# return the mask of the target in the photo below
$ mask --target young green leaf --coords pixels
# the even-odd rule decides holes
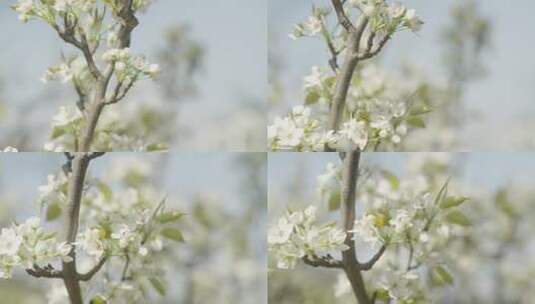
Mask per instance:
[[[307,94],[305,98],[305,105],[309,105],[314,104],[320,99],[321,95],[315,90],[310,90]]]
[[[177,221],[184,216],[184,213],[176,212],[165,212],[157,216],[157,221],[162,224],[165,224]]]
[[[328,201],[328,205],[329,211],[334,211],[340,209],[341,195],[340,191],[335,191],[331,193],[331,194]]]
[[[449,183],[449,179],[448,178],[437,194],[434,201],[434,205],[439,205],[447,194],[447,188]]]
[[[56,219],[60,216],[62,212],[62,208],[60,207],[58,203],[53,203],[48,206],[46,214],[46,220],[48,221],[52,221]]]
[[[184,242],[184,239],[182,234],[178,229],[172,228],[166,228],[161,231],[161,235],[164,236],[164,237],[177,242]]]
[[[107,185],[104,183],[100,181],[98,181],[97,186],[100,191],[106,200],[111,200],[113,197],[113,192],[111,188]]]
[[[513,216],[515,213],[513,206],[509,201],[506,190],[502,189],[497,192],[495,198],[495,202],[497,206],[501,211],[510,216]]]
[[[400,182],[397,176],[390,172],[391,171],[384,170],[383,169],[382,174],[389,182],[392,188],[395,190],[399,188]]]
[[[437,266],[432,269],[432,270],[431,274],[434,282],[440,285],[444,285],[446,284],[450,285],[453,284],[453,278],[451,274],[445,269],[441,266]]]
[[[409,116],[407,120],[407,123],[411,126],[417,128],[425,128],[426,125],[424,120],[419,116]]]
[[[448,221],[451,223],[466,227],[471,225],[471,222],[461,211],[455,210],[450,212],[446,215],[447,222]]]
[[[102,297],[97,295],[98,296],[96,296],[92,299],[90,300],[90,304],[107,304],[107,301],[103,298]]]
[[[158,292],[159,295],[164,296],[165,296],[166,292],[166,289],[163,283],[159,278],[155,277],[150,277],[149,280],[154,289]]]
[[[468,200],[468,198],[466,197],[452,196],[448,196],[450,197],[447,197],[443,200],[442,201],[439,206],[443,209],[446,209],[455,207],[459,206]]]

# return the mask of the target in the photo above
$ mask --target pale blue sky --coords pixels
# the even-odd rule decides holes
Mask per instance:
[[[535,89],[532,85],[535,81],[535,62],[532,55],[535,50],[535,39],[532,32],[535,27],[535,19],[532,15],[535,8],[535,2],[528,0],[505,1],[497,0],[478,0],[479,8],[483,15],[490,18],[493,30],[492,47],[485,55],[485,62],[488,66],[489,76],[476,83],[469,89],[466,101],[468,110],[480,114],[459,135],[466,150],[518,149],[519,142],[528,141],[533,144],[535,136],[527,136],[526,128],[533,128],[532,118],[535,114]],[[326,62],[327,51],[320,39],[301,39],[293,42],[286,35],[291,32],[294,24],[303,21],[310,13],[312,4],[321,5],[330,4],[327,0],[296,1],[272,0],[269,3],[269,17],[270,47],[282,54],[286,68],[283,72],[283,79],[288,89],[289,99],[293,105],[299,103],[302,77],[310,71],[311,66]],[[417,36],[409,32],[403,32],[397,35],[386,48],[383,60],[387,68],[394,69],[405,61],[416,64],[433,79],[439,78],[443,71],[438,33],[448,22],[449,7],[463,0],[443,0],[439,1],[419,0],[407,0],[402,2],[415,9],[426,23],[422,30]],[[511,133],[524,132],[524,139]]]
[[[506,185],[513,180],[532,181],[535,185],[535,153],[477,152],[475,153],[450,153],[452,159],[460,171],[460,178],[470,185],[481,187],[492,191]],[[303,179],[304,190],[303,194],[309,197],[315,197],[316,177],[323,173],[328,162],[338,162],[338,153],[270,153],[268,160],[268,182],[269,186],[268,195],[276,199],[287,193],[288,185],[298,178]],[[401,174],[406,167],[408,155],[413,153],[364,153],[362,157],[362,164],[377,164],[396,173]]]

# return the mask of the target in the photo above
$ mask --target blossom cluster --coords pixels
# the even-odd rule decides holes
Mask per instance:
[[[14,147],[9,146],[5,148],[1,151],[4,152],[18,152],[18,150]]]
[[[378,260],[365,276],[366,289],[371,293],[376,293],[378,301],[402,303],[428,303],[434,298],[429,289],[452,284],[453,278],[449,270],[456,269],[460,260],[454,250],[469,233],[472,222],[463,209],[464,204],[469,198],[450,194],[452,187],[447,176],[447,168],[440,154],[435,157],[423,157],[411,158],[409,174],[401,179],[391,172],[377,166],[361,168],[356,201],[357,207],[357,214],[352,230],[344,232],[333,226],[329,226],[337,233],[344,235],[348,234],[359,249],[359,255],[369,251],[385,250]],[[282,217],[270,233],[270,248],[279,263],[278,268],[292,268],[298,260],[305,256],[300,246],[304,237],[292,239],[293,234],[291,216],[298,217],[291,212]],[[326,172],[317,177],[317,192],[329,211],[339,210],[341,198],[342,163],[327,163]],[[352,291],[347,279],[343,273],[335,287],[336,296],[341,296]],[[310,256],[318,258],[322,255],[312,252]],[[427,271],[430,276],[423,276],[422,271]],[[278,241],[285,245],[277,247]]]
[[[378,32],[382,31],[390,35],[400,28],[407,28],[415,32],[419,31],[421,28],[423,23],[416,13],[415,9],[409,9],[397,2],[390,4],[383,0],[350,0],[349,4],[360,9],[370,20],[373,31]]]
[[[49,264],[62,261],[65,262],[72,260],[69,254],[73,246],[64,242],[59,242],[54,233],[47,233],[40,225],[40,219],[37,217],[32,217],[22,224],[15,224],[10,228],[2,228],[0,236],[0,278],[11,278],[12,274],[14,268],[19,267],[26,269],[32,269],[35,267],[44,267]]]
[[[268,235],[268,239],[269,251],[273,253],[277,261],[277,267],[281,269],[290,269],[294,268],[298,261],[306,258],[312,261],[331,252],[338,252],[348,249],[344,242],[347,234],[333,224],[318,225],[316,215],[317,208],[313,206],[309,206],[303,211],[288,212],[278,220],[277,224],[269,228]]]
[[[391,249],[371,273],[368,285],[385,294],[385,298],[399,302],[413,302],[417,303],[429,301],[424,279],[420,274],[420,269],[427,269],[431,275],[431,286],[441,286],[453,283],[453,278],[447,269],[455,266],[458,261],[453,250],[445,250],[452,247],[454,243],[467,235],[470,231],[471,221],[459,207],[469,200],[465,197],[448,194],[449,182],[443,174],[440,159],[425,158],[417,164],[418,170],[401,180],[392,173],[381,169],[369,169],[359,187],[358,201],[363,207],[362,214],[356,218],[352,234],[355,241],[369,244],[372,249],[381,245]]]
[[[126,164],[118,163],[112,164],[112,173],[103,180],[87,175],[82,196],[79,224],[79,232],[75,242],[70,244],[58,241],[55,232],[47,233],[40,225],[40,221],[55,222],[68,209],[68,185],[72,173],[59,172],[48,176],[46,184],[38,188],[39,192],[38,201],[44,211],[42,218],[32,217],[23,224],[14,224],[12,228],[3,228],[0,237],[0,277],[9,278],[15,266],[25,269],[41,269],[58,266],[61,261],[67,262],[71,260],[70,253],[75,249],[78,268],[82,273],[91,270],[101,259],[106,259],[107,266],[98,274],[103,284],[96,285],[86,292],[90,298],[98,297],[107,301],[117,300],[131,302],[141,301],[145,295],[142,291],[148,280],[159,291],[164,285],[163,277],[164,271],[160,262],[166,255],[165,250],[171,248],[170,244],[184,241],[181,231],[175,226],[184,214],[166,208],[166,202],[159,197],[156,190],[150,184],[151,175],[154,171],[151,164],[137,159],[127,159]],[[56,299],[60,303],[67,301],[63,285],[50,291],[49,298]],[[125,260],[128,260],[128,269],[124,270]]]
[[[400,3],[396,2],[390,4],[383,0],[352,0],[347,2],[345,9],[348,14],[352,14],[352,8],[356,8],[364,14],[370,21],[371,31],[377,34],[392,35],[398,30],[409,29],[415,33],[421,30],[423,22],[414,9],[409,9]],[[326,8],[315,8],[312,15],[305,21],[297,24],[290,35],[290,38],[295,39],[303,37],[313,37],[318,35],[327,31],[325,19],[330,15],[331,10]],[[334,37],[334,41],[341,37]]]
[[[14,10],[19,13],[19,19],[25,22],[33,18],[41,19],[51,24],[55,24],[56,19],[64,16],[68,14],[78,17],[91,13],[96,8],[98,4],[103,4],[115,11],[121,8],[122,2],[117,0],[105,0],[101,1],[93,0],[64,0],[46,1],[24,0],[20,0],[13,7]],[[145,9],[151,4],[152,0],[134,0],[132,7],[135,11]]]
[[[271,150],[320,151],[328,148],[346,151],[358,148],[362,150],[374,150],[383,149],[388,150],[401,145],[403,140],[413,130],[425,127],[424,117],[429,111],[424,101],[409,96],[418,89],[417,83],[406,81],[387,75],[374,65],[367,65],[356,71],[348,92],[345,113],[346,120],[341,123],[340,127],[337,131],[327,130],[325,116],[332,103],[333,94],[335,87],[335,77],[319,67],[313,67],[311,74],[304,78],[305,106],[296,106],[288,116],[282,118],[275,117],[273,124],[268,127],[268,145]]]
[[[49,141],[45,145],[46,151],[73,151],[79,149],[76,145],[87,126],[85,116],[91,109],[87,104],[95,102],[95,96],[104,96],[96,102],[109,104],[114,103],[125,97],[135,83],[143,78],[155,78],[160,71],[158,64],[149,63],[145,56],[132,54],[129,48],[123,46],[125,37],[119,37],[121,22],[120,18],[116,18],[126,2],[122,1],[74,0],[40,1],[30,0],[21,0],[12,7],[18,13],[21,20],[38,19],[46,22],[68,43],[76,46],[81,53],[77,56],[67,56],[61,64],[48,68],[41,79],[43,82],[58,81],[71,84],[79,95],[76,107],[62,107],[59,114],[54,117]],[[92,148],[102,151],[115,150],[161,150],[165,148],[161,145],[142,141],[139,137],[146,134],[133,134],[133,132],[125,132],[127,126],[120,127],[119,118],[104,125],[100,124],[91,138]],[[110,71],[109,87],[115,86],[113,93],[96,94],[99,84],[99,71]],[[147,7],[154,1],[150,0],[134,0],[131,7],[134,13]],[[146,113],[138,113],[140,117]]]
[[[120,114],[110,111],[103,114],[100,122],[95,132],[92,148],[99,151],[160,151],[168,148],[164,145],[147,141],[142,139],[136,134],[146,134],[148,129],[152,130],[154,125],[158,118],[164,118],[166,114],[154,108],[136,104],[126,104],[124,111]],[[82,132],[86,124],[86,117],[79,109],[73,106],[61,106],[58,114],[54,115],[52,119],[52,127],[50,133],[50,139],[45,143],[44,148],[47,151],[63,152],[76,150],[75,144],[77,139]]]
[[[79,136],[82,132],[86,122],[85,116],[83,114],[79,109],[73,106],[68,107],[66,106],[61,106],[58,113],[52,117],[52,127],[49,141],[44,146],[44,150],[49,151],[58,152],[71,151],[75,150],[74,144]]]
[[[107,62],[113,63],[116,72],[118,77],[119,81],[125,81],[129,82],[134,81],[143,76],[148,76],[154,78],[159,73],[160,69],[157,64],[149,64],[144,56],[132,55],[129,48],[119,49],[114,48],[108,50],[102,55],[102,59]]]
[[[332,110],[337,80],[336,56],[347,50],[349,37],[343,27],[335,27],[334,32],[329,29],[327,20],[333,9],[323,8],[314,8],[312,15],[306,22],[298,24],[290,36],[292,38],[316,36],[320,35],[325,41],[334,57],[330,62],[331,67],[336,73],[328,73],[324,68],[313,66],[311,74],[304,77],[304,105],[317,108],[314,118],[309,116],[310,111],[304,112],[298,105],[297,110],[305,115],[296,115],[295,109],[285,118],[276,117],[273,123],[268,129],[268,146],[270,150],[321,151],[326,149],[345,150],[376,150],[380,149],[389,150],[400,146],[404,137],[413,129],[426,127],[422,115],[430,111],[408,97],[415,92],[413,84],[388,77],[373,65],[359,66],[353,75],[347,94],[342,119],[332,131],[333,125],[327,128],[326,113]],[[390,4],[383,0],[354,0],[343,3],[344,13],[350,17],[356,7],[368,18],[357,55],[373,57],[396,31],[407,28],[415,32],[420,30],[423,23],[414,10],[406,8],[398,3]]]
[[[45,83],[52,81],[60,81],[63,83],[69,83],[74,84],[81,87],[84,86],[83,89],[87,89],[86,87],[95,82],[90,73],[85,60],[81,57],[76,57],[76,58],[67,60],[57,66],[52,67],[48,68],[44,75],[42,76],[41,81]]]

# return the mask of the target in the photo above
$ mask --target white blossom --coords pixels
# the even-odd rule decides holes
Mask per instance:
[[[292,34],[290,34],[290,38],[295,40],[296,39],[305,36],[310,36],[308,37],[314,36],[320,33],[322,29],[322,21],[316,16],[310,16],[307,20],[307,21],[300,23],[296,25]]]
[[[99,229],[87,229],[79,235],[78,240],[78,246],[83,250],[89,255],[96,259],[101,257],[104,254],[105,248],[104,244],[101,238],[101,233]]]
[[[16,148],[9,146],[5,148],[4,148],[2,152],[18,152],[18,150]]]
[[[347,246],[344,243],[346,235],[342,230],[331,225],[320,225],[316,224],[316,216],[317,208],[313,206],[309,206],[303,211],[288,212],[278,220],[277,225],[270,227],[268,231],[268,240],[269,250],[274,253],[277,259],[277,267],[281,269],[290,269],[294,267],[300,259],[306,256],[313,258],[325,253],[347,250]]]
[[[423,21],[419,18],[414,9],[411,9],[406,12],[405,17],[405,23],[408,28],[415,32],[421,30],[423,23]]]

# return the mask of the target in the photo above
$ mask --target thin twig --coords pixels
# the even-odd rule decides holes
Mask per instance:
[[[81,281],[87,281],[91,280],[96,273],[98,273],[105,264],[107,261],[107,256],[103,256],[95,266],[90,270],[87,273],[81,274],[78,275],[78,279]]]
[[[43,268],[35,264],[34,263],[33,268],[29,269],[25,269],[28,274],[37,278],[59,278],[59,279],[63,278],[63,273],[53,268],[53,266],[49,264],[45,267]]]
[[[127,274],[130,263],[130,258],[128,253],[126,251],[125,258],[125,263],[122,271],[121,280],[123,282],[127,280],[128,280]]]
[[[343,268],[343,264],[342,261],[336,260],[329,256],[323,257],[310,257],[307,256],[303,257],[303,262],[308,265],[314,267],[334,268],[341,269]]]
[[[338,0],[331,0],[332,4],[334,8],[339,22],[342,27],[348,32],[356,32],[357,30],[347,16],[344,10],[343,3]]]
[[[385,35],[379,42],[374,51],[368,51],[364,54],[360,55],[355,55],[357,56],[358,60],[362,60],[369,59],[375,56],[380,53],[386,44],[390,39],[392,37],[389,35]]]
[[[372,269],[372,268],[375,264],[382,256],[384,253],[386,249],[386,245],[382,245],[378,252],[367,262],[363,263],[359,263],[359,269],[362,270],[366,271]]]

